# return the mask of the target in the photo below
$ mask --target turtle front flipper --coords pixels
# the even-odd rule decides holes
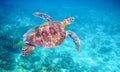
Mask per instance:
[[[81,50],[80,49],[80,40],[77,35],[73,32],[69,30],[70,31],[66,31],[66,36],[68,36],[69,35],[73,40],[76,46],[77,51]]]
[[[48,15],[44,13],[38,12],[34,12],[33,15],[39,17],[40,17],[48,21],[53,21],[53,19]]]
[[[34,48],[34,46],[33,45],[25,44],[25,45],[22,49],[22,55],[25,56],[29,54]]]

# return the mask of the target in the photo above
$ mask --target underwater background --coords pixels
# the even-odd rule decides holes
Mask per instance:
[[[0,72],[120,72],[120,4],[119,0],[0,0]],[[81,40],[81,44],[80,51],[78,52],[76,51],[74,43],[70,37],[66,37],[66,38],[62,44],[53,48],[48,48],[50,49],[39,47],[35,47],[35,50],[30,53],[30,54],[26,56],[22,56],[21,51],[21,50],[23,46],[24,45],[22,41],[23,39],[23,34],[33,27],[43,23],[46,21],[42,19],[34,16],[33,17],[33,13],[37,11],[42,12],[43,12],[49,15],[56,21],[61,21],[65,18],[69,16],[71,16],[75,17],[75,20],[71,24],[67,26],[65,30],[70,30],[76,33],[80,39]]]

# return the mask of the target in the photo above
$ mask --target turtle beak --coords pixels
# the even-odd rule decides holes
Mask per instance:
[[[73,22],[75,18],[71,16],[65,19],[70,23]]]

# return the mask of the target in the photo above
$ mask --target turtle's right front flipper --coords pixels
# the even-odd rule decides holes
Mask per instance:
[[[77,51],[81,50],[80,49],[80,40],[77,35],[73,32],[69,30],[70,31],[66,31],[66,36],[68,36],[69,35],[73,40],[76,46]]]
[[[53,21],[53,19],[48,15],[44,13],[38,12],[34,12],[33,15],[39,17],[40,17],[48,21]]]

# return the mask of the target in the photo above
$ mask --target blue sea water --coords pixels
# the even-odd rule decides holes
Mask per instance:
[[[120,1],[118,0],[0,0],[0,72],[120,72]],[[78,52],[76,51],[74,43],[70,37],[67,37],[61,45],[54,48],[48,48],[50,49],[39,47],[35,47],[35,50],[31,52],[28,56],[22,56],[21,54],[21,50],[23,46],[22,39],[23,41],[23,34],[28,30],[35,26],[36,26],[45,22],[45,20],[32,16],[35,11],[43,12],[49,15],[56,21],[61,21],[65,18],[69,16],[71,16],[75,17],[75,20],[71,24],[67,26],[65,30],[70,30],[76,33],[80,39],[81,40],[81,44],[80,51]]]

